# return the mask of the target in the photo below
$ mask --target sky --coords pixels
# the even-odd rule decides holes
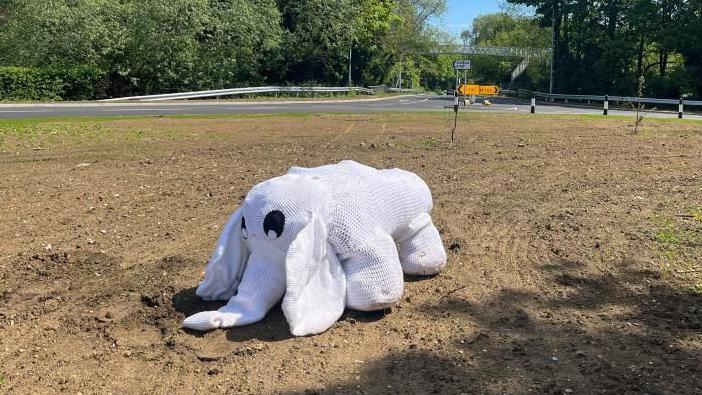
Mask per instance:
[[[448,0],[448,12],[436,23],[443,27],[455,36],[460,36],[461,31],[471,29],[473,19],[480,15],[495,13],[499,11],[499,0]]]

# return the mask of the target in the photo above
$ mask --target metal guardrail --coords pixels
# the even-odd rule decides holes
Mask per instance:
[[[671,106],[677,106],[677,117],[681,120],[684,116],[684,112],[685,106],[702,106],[702,101],[697,100],[673,99],[665,99],[641,97],[617,96],[585,95],[551,94],[539,92],[531,92],[531,100],[530,111],[533,115],[536,111],[536,97],[541,98],[552,102],[557,99],[564,100],[567,104],[569,100],[587,101],[589,105],[591,101],[603,102],[603,115],[608,115],[610,102],[621,103],[629,103],[637,105],[642,104],[659,104]]]
[[[388,92],[401,93],[420,93],[421,91],[416,89],[404,88],[388,88],[384,91]]]
[[[106,102],[129,101],[154,101],[177,100],[236,95],[249,94],[286,93],[345,93],[354,92],[372,95],[374,93],[373,89],[358,87],[287,87],[268,86],[262,87],[238,88],[180,93],[149,95],[107,99],[102,101]]]
[[[592,101],[604,102],[606,97],[611,102],[620,102],[642,104],[655,104],[678,105],[681,101],[678,99],[665,99],[641,97],[615,96],[593,95],[582,95],[560,94],[553,94],[538,92],[532,92],[533,96],[537,98],[567,100]],[[702,106],[702,101],[696,100],[687,100],[683,99],[682,101],[683,105],[690,106]]]

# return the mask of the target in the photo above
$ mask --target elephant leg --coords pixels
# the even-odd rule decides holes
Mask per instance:
[[[404,278],[395,243],[390,235],[378,230],[376,237],[372,238],[372,242],[361,248],[343,260],[343,265],[347,280],[346,307],[354,310],[369,311],[378,310],[390,307],[397,303],[401,298],[404,290]]]
[[[438,231],[430,219],[425,224],[413,233],[398,243],[399,256],[404,273],[412,275],[432,275],[438,273],[446,264],[447,257]]]

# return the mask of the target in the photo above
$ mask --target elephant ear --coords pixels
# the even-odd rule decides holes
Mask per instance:
[[[225,226],[219,238],[215,249],[205,270],[205,277],[196,290],[196,295],[205,300],[228,300],[236,293],[249,253],[242,240],[241,232],[242,216],[242,211],[239,207],[231,217]]]
[[[290,245],[285,261],[286,273],[286,293],[283,300],[282,308],[290,327],[292,334],[296,336],[304,336],[323,332],[333,325],[343,313],[345,305],[346,278],[340,262],[328,241],[325,223],[317,215],[312,215],[311,219]]]

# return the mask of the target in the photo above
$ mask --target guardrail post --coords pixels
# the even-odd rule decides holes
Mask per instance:
[[[679,99],[678,112],[678,118],[681,119],[683,118],[683,99],[681,98]]]
[[[608,115],[608,95],[605,95],[604,104],[603,115]]]
[[[535,107],[536,101],[534,96],[532,96],[531,100],[531,104],[530,113],[533,114],[535,113]]]

